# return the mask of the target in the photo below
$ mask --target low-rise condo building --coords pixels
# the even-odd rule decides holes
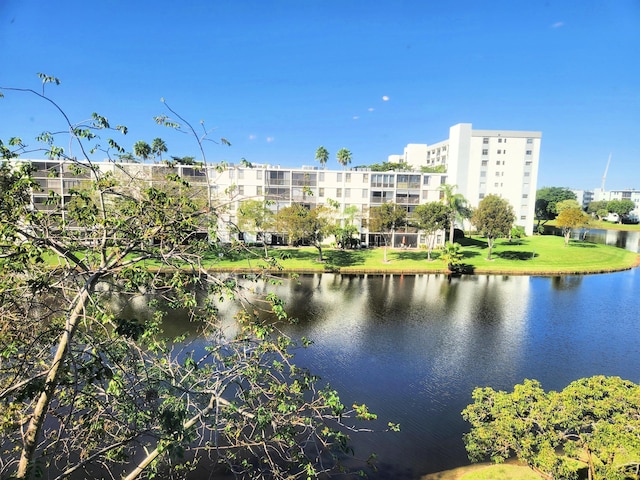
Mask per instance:
[[[473,130],[471,124],[458,124],[450,128],[449,138],[435,144],[408,144],[403,155],[390,155],[389,161],[403,164],[403,171],[374,171],[365,167],[336,170],[323,169],[316,166],[286,167],[267,165],[209,165],[205,167],[195,165],[97,162],[101,171],[112,171],[114,175],[151,183],[161,181],[167,173],[177,174],[199,189],[202,195],[225,205],[221,219],[222,239],[228,240],[237,235],[229,225],[237,225],[239,205],[246,199],[268,200],[269,207],[275,212],[295,202],[310,207],[327,204],[339,205],[338,212],[351,211],[350,218],[360,233],[360,241],[367,245],[380,245],[385,242],[380,232],[369,231],[368,219],[371,208],[391,201],[402,205],[410,214],[418,204],[441,200],[444,194],[441,189],[442,184],[456,185],[455,192],[463,195],[474,208],[487,194],[496,194],[508,200],[516,214],[516,224],[522,226],[529,235],[533,231],[534,211],[541,138],[541,132],[498,130]],[[43,191],[33,193],[34,205],[46,209],[49,192],[54,192],[61,196],[63,204],[70,199],[70,190],[85,181],[88,176],[71,167],[71,161],[30,160],[36,168],[35,176]],[[426,241],[414,227],[399,228],[391,244],[415,247]],[[272,232],[264,240],[274,244],[288,241],[281,232]],[[442,244],[445,237],[443,231],[437,235],[437,243]],[[248,239],[256,232],[246,232]]]

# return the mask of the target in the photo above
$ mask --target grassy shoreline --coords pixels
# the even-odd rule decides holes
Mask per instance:
[[[551,276],[574,274],[586,274],[607,273],[631,269],[640,265],[640,254],[610,246],[581,241],[572,241],[565,247],[563,237],[551,236],[533,236],[509,242],[506,238],[496,241],[492,254],[492,260],[487,260],[488,248],[485,240],[478,237],[466,238],[459,241],[462,245],[464,272],[470,274],[538,275]],[[271,253],[279,259],[282,269],[273,271],[285,273],[302,273],[383,274],[387,273],[404,274],[449,273],[446,265],[439,258],[440,254],[437,250],[431,253],[432,260],[428,262],[426,249],[387,249],[387,262],[384,261],[384,247],[358,250],[323,249],[324,262],[317,262],[318,251],[311,247],[294,248],[276,247]],[[205,267],[212,271],[233,272],[247,272],[260,270],[266,266],[257,258],[239,254],[231,258],[205,259]]]

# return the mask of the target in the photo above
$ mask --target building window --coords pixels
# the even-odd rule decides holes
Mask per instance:
[[[480,173],[480,177],[486,177],[486,171],[481,171]]]
[[[262,186],[257,186],[256,189],[256,194],[260,196],[263,194]]]
[[[528,194],[523,194],[522,197],[524,199],[528,198]]]
[[[530,172],[524,172],[524,177],[528,177],[530,176]]]
[[[499,138],[498,141],[498,143],[502,143],[502,138]]]
[[[499,165],[501,164],[500,161],[496,161],[496,165],[500,166]]]
[[[345,198],[350,198],[351,194],[350,193],[350,188],[345,188]]]
[[[520,220],[526,220],[526,216],[524,215],[523,214],[520,218],[522,219]]]
[[[489,138],[483,138],[483,144],[488,144],[489,142]]]
[[[524,153],[529,156],[532,155],[532,151],[530,150],[528,150]]]
[[[239,169],[238,172],[238,179],[244,179],[244,169]]]
[[[488,161],[487,160],[483,160],[481,164],[482,166],[486,166],[488,165]]]
[[[502,150],[498,149],[497,152],[497,154],[501,154],[502,152]]]
[[[488,155],[488,149],[483,149],[482,151],[482,155]]]
[[[499,183],[495,183],[494,186],[494,187],[498,188],[496,187],[499,187]]]
[[[346,173],[345,176],[345,181],[347,182],[351,182],[351,173]]]
[[[362,198],[368,198],[368,189],[362,189]]]
[[[531,166],[532,164],[532,162],[530,161],[526,161],[525,164],[525,166]]]
[[[369,181],[368,174],[366,173],[364,174],[363,175],[363,182],[367,182]]]
[[[263,171],[261,170],[257,170],[256,173],[256,179],[258,180],[262,180],[263,178]]]
[[[337,182],[341,182],[342,180],[342,173],[337,173],[337,174],[336,178]]]
[[[533,139],[532,138],[528,138],[526,143],[528,144],[532,144],[533,143]]]
[[[238,188],[238,194],[240,195],[244,195],[244,185],[239,185]]]
[[[336,191],[336,196],[337,198],[341,198],[342,196],[342,190],[341,188],[337,188]]]
[[[325,191],[324,193],[324,188],[322,187],[320,187],[318,191],[319,191],[319,197],[324,197]]]
[[[485,196],[485,194],[484,193],[480,193],[479,195],[479,199],[483,199]]]
[[[231,169],[229,171],[229,178],[232,179],[234,178],[234,171],[235,170]]]
[[[498,177],[501,176],[501,172],[496,172],[496,176]]]

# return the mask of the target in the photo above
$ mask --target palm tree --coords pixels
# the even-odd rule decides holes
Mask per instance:
[[[161,160],[161,158],[162,154],[167,152],[168,150],[166,145],[164,141],[160,138],[156,138],[152,140],[151,148],[151,152]]]
[[[442,184],[439,189],[443,194],[443,200],[449,211],[448,217],[449,229],[449,241],[453,243],[455,223],[456,219],[462,219],[470,217],[470,211],[467,201],[463,195],[458,193],[454,193],[457,185]]]
[[[344,148],[341,148],[337,153],[337,157],[338,163],[339,163],[345,168],[347,164],[351,163],[351,153],[348,149]]]
[[[140,158],[143,162],[147,160],[152,154],[152,150],[150,146],[147,142],[143,141],[137,141],[133,147],[133,151],[135,156]]]
[[[315,156],[315,160],[319,162],[322,168],[324,168],[329,158],[329,153],[325,147],[324,146],[320,146],[316,151]]]
[[[447,242],[440,256],[440,259],[447,264],[448,269],[453,272],[455,272],[460,264],[463,257],[463,253],[461,251],[461,244],[455,243]]]

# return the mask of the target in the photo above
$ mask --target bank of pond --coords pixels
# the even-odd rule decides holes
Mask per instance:
[[[534,236],[511,240],[503,239],[496,240],[489,260],[487,240],[481,237],[465,237],[458,240],[462,257],[457,271],[469,274],[491,273],[548,275],[613,272],[632,268],[639,263],[638,248],[618,248],[605,243],[586,239],[578,233],[566,246],[562,237],[552,235]],[[350,250],[346,249],[324,248],[319,262],[319,250],[312,247],[272,247],[267,251],[277,259],[282,271],[303,273],[328,272],[351,274],[364,273],[445,273],[451,271],[449,264],[443,261],[443,249],[434,249],[429,256],[425,248],[389,248],[381,247]],[[249,249],[239,245],[238,248],[221,256],[209,256],[206,260],[207,267],[213,270],[230,271],[256,270],[269,266],[259,259],[265,252],[263,248]]]

